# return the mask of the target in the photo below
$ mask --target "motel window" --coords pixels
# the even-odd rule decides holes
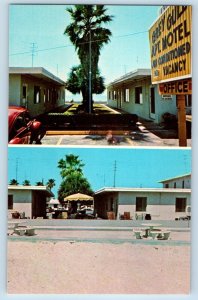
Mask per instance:
[[[46,101],[46,90],[44,88],[43,95],[43,100],[45,104]]]
[[[138,104],[142,104],[143,102],[142,91],[142,87],[136,87],[135,90],[135,103]]]
[[[121,90],[120,95],[120,100],[123,101],[123,90]]]
[[[57,103],[60,98],[59,90],[56,90],[56,101]]]
[[[125,92],[125,102],[129,102],[129,89],[126,89]]]
[[[116,100],[117,98],[116,91],[113,91],[113,100]]]
[[[165,185],[165,188],[169,188],[169,184],[167,182]]]
[[[182,183],[182,187],[184,190],[185,186],[185,183],[183,179]]]
[[[48,89],[47,92],[47,101],[50,102],[50,89]]]
[[[22,89],[22,105],[26,107],[27,107],[27,84],[23,84]]]
[[[147,197],[136,197],[136,210],[137,212],[146,211],[147,203]]]
[[[178,187],[176,186],[176,182],[174,182],[174,188]]]
[[[8,195],[8,209],[13,209],[13,195]]]
[[[34,86],[34,103],[36,104],[40,103],[40,102],[41,98],[40,100],[41,96],[41,90],[39,86]]]
[[[22,87],[23,91],[22,89],[23,96],[23,99],[27,99],[27,85],[23,85],[23,89]]]
[[[192,105],[192,95],[186,95],[185,98],[185,103],[186,107],[191,107]]]
[[[63,91],[61,90],[59,90],[59,100],[62,100],[63,98]]]
[[[192,106],[192,95],[185,95],[185,107],[187,108],[191,108]],[[178,108],[178,102],[176,98],[176,105]]]
[[[118,89],[117,94],[118,101],[120,98],[120,91]]]
[[[51,98],[53,104],[54,103],[56,102],[56,93],[55,89],[52,89],[52,100]]]
[[[176,198],[175,211],[178,212],[185,212],[186,206],[186,202],[187,202],[186,198]]]

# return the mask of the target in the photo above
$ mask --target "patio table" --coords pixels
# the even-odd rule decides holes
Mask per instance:
[[[8,224],[7,231],[8,229],[7,233],[8,235],[13,234],[15,230],[18,226],[19,222],[17,221],[8,221]]]
[[[156,228],[156,227],[160,227],[161,225],[162,224],[154,223],[145,223],[141,224],[143,226],[148,228],[145,228],[145,237],[149,237],[150,236],[150,232],[157,229]]]
[[[19,223],[21,222],[15,221],[8,221],[8,229],[9,227],[16,228],[17,228]]]

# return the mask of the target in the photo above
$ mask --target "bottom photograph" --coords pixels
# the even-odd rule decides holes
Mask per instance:
[[[7,264],[7,294],[190,294],[191,213],[191,148],[156,149],[152,148],[84,148],[8,146],[8,157]]]

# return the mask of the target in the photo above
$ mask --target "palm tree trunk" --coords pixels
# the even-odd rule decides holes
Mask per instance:
[[[91,97],[89,100],[89,88],[88,84],[85,88],[85,89],[82,90],[83,102],[83,108],[86,113],[93,113],[93,100],[92,95],[91,93]],[[89,102],[90,100],[91,102],[91,103]]]

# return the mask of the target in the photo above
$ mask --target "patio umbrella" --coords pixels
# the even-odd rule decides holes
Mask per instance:
[[[64,198],[64,201],[93,201],[94,199],[93,197],[85,194],[77,193],[78,194],[73,194],[68,196]]]

